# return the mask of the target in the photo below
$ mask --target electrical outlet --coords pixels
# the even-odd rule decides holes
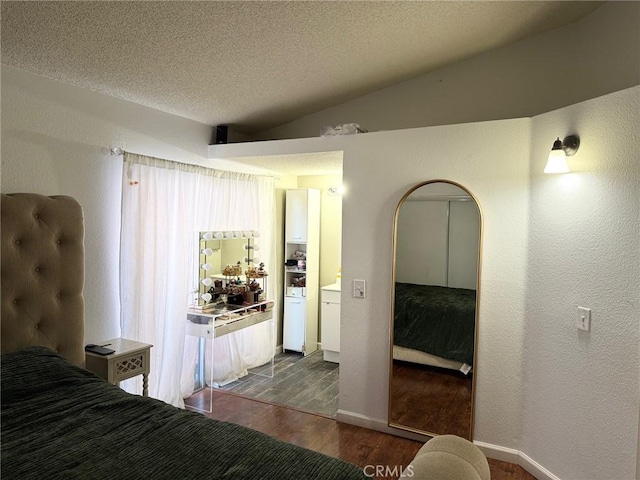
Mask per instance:
[[[366,294],[366,284],[365,280],[353,280],[353,292],[352,294],[354,298],[365,298]]]
[[[590,331],[591,317],[591,310],[587,308],[582,307],[578,307],[578,314],[577,327],[579,330]]]

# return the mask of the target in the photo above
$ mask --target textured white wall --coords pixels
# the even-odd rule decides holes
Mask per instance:
[[[479,345],[476,378],[477,386],[475,440],[511,448],[519,446],[521,418],[522,335],[523,331],[528,175],[529,119],[511,120],[367,134],[354,138],[344,150],[344,181],[349,191],[343,202],[343,281],[349,284],[355,278],[368,280],[367,299],[354,299],[346,291],[342,297],[342,319],[340,398],[340,410],[387,423],[387,402],[391,271],[393,218],[397,204],[404,193],[415,184],[431,179],[448,179],[464,185],[476,198],[482,212],[484,225],[479,316]]]
[[[613,1],[606,4],[578,22],[486,53],[437,70],[305,117],[261,133],[256,137],[262,139],[311,137],[319,135],[321,126],[355,122],[370,131],[377,131],[531,116],[640,84],[640,2]]]
[[[531,189],[526,304],[524,400],[522,451],[564,480],[633,479],[636,468],[640,363],[640,86],[532,118]],[[542,172],[553,139],[577,132],[581,138],[580,150],[568,161],[573,174],[545,176]],[[579,331],[576,327],[578,305],[592,309],[592,332]]]
[[[120,214],[122,158],[109,156],[109,148],[117,146],[137,153],[196,163],[212,163],[205,158],[211,133],[211,127],[144,107],[43,78],[3,65],[1,90],[2,100],[2,170],[1,189],[3,193],[31,192],[49,195],[65,194],[75,197],[83,207],[85,216],[85,341],[93,342],[120,334],[119,275]]]

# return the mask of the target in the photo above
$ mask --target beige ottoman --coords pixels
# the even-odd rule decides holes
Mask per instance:
[[[490,480],[490,472],[488,463],[486,458],[479,448],[470,441],[454,435],[441,435],[429,440],[418,452],[410,464],[403,472],[401,478],[410,478],[414,480]]]

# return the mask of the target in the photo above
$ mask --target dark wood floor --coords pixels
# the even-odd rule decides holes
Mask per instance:
[[[326,416],[307,413],[291,408],[242,397],[237,394],[215,390],[213,393],[214,409],[207,417],[239,424],[262,432],[279,439],[344,460],[362,467],[369,465],[381,465],[387,467],[387,471],[397,471],[408,464],[423,443],[338,422]],[[489,459],[492,480],[536,480],[521,467]],[[383,476],[374,478],[386,479],[397,478],[397,476]]]
[[[394,361],[392,379],[390,405],[390,418],[393,423],[412,427],[419,430],[441,434],[453,434],[469,439],[471,438],[471,414],[472,378],[457,371],[398,361]]]

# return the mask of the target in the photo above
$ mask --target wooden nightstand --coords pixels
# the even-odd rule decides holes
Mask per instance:
[[[114,350],[114,353],[107,355],[101,355],[90,352],[85,352],[86,369],[105,379],[111,383],[116,384],[124,380],[141,374],[143,377],[143,396],[148,396],[148,375],[150,371],[150,350],[152,345],[138,342],[121,338],[117,338],[97,343]]]

